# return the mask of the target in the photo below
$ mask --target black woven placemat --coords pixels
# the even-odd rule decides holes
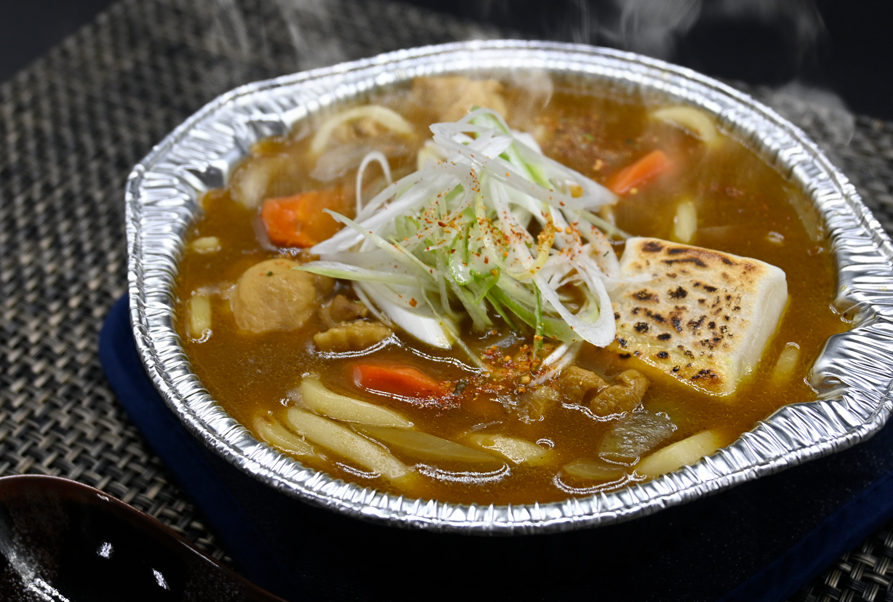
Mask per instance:
[[[123,182],[131,167],[173,127],[216,95],[241,83],[408,46],[487,36],[512,37],[513,31],[493,31],[395,2],[299,0],[221,0],[205,3],[182,0],[125,0],[0,87],[0,400],[0,472],[62,475],[105,490],[170,524],[212,557],[224,557],[216,542],[125,415],[105,383],[96,354],[97,335],[105,313],[126,288],[126,254],[123,232]],[[893,123],[851,116],[831,103],[815,102],[816,95],[789,89],[753,91],[817,139],[854,183],[889,232],[893,224]],[[893,524],[889,524],[797,595],[796,600],[893,600]]]

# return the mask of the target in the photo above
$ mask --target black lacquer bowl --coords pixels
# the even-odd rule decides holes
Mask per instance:
[[[97,489],[63,478],[36,475],[0,477],[0,550],[3,554],[0,569],[0,600],[100,601],[107,600],[165,600],[266,601],[279,600],[201,554],[161,523]]]

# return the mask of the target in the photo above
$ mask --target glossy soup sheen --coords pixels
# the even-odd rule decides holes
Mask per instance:
[[[716,430],[727,445],[784,404],[816,399],[805,377],[828,337],[847,328],[847,321],[832,308],[836,283],[833,258],[818,215],[802,191],[740,144],[730,139],[708,147],[681,129],[647,117],[658,104],[610,92],[559,84],[547,105],[535,114],[523,113],[509,124],[535,133],[545,153],[600,183],[652,148],[661,148],[673,159],[674,169],[623,198],[614,209],[618,226],[633,235],[671,239],[675,207],[682,198],[696,202],[699,226],[692,244],[760,259],[785,270],[790,301],[782,322],[767,349],[757,374],[728,398],[711,397],[666,377],[642,370],[652,382],[642,402],[647,410],[666,413],[678,427],[669,443],[706,429]],[[595,418],[573,404],[561,404],[540,420],[520,420],[518,409],[487,394],[465,394],[447,403],[415,403],[358,390],[350,375],[357,358],[325,358],[315,351],[310,338],[319,326],[313,318],[301,331],[246,334],[236,328],[225,292],[250,265],[284,253],[263,240],[256,209],[246,209],[233,201],[231,189],[211,190],[202,201],[205,210],[189,234],[190,241],[203,236],[218,236],[221,250],[210,254],[184,253],[176,291],[178,328],[195,371],[212,396],[238,421],[251,426],[259,415],[281,419],[292,402],[289,396],[305,374],[316,374],[330,389],[398,410],[426,432],[453,439],[482,425],[553,448],[548,466],[533,468],[508,464],[498,471],[480,473],[444,464],[436,473],[421,463],[422,478],[407,492],[332,455],[301,461],[338,478],[397,493],[461,503],[517,503],[546,502],[620,487],[637,478],[630,468],[626,475],[603,482],[570,477],[560,467],[576,459],[597,457],[603,433],[611,425],[611,418]],[[299,125],[294,136],[262,141],[253,148],[253,157],[287,153],[295,157],[291,171],[266,192],[271,197],[320,188],[300,159],[308,147],[307,125]],[[470,375],[446,360],[444,352],[415,343],[403,334],[400,345],[390,345],[372,354],[373,358],[413,365],[433,376],[455,382]],[[189,337],[186,325],[186,301],[197,291],[211,291],[213,324],[210,335],[198,340]],[[575,363],[609,378],[634,365],[614,351],[586,345]],[[397,91],[376,95],[375,101],[395,109],[419,128],[418,145],[426,138],[428,114]],[[782,384],[770,382],[769,374],[784,346],[791,341],[801,348],[795,376]],[[471,335],[468,344],[480,350],[495,338]],[[415,159],[409,152],[402,166],[391,162],[397,176],[409,170]],[[348,195],[355,182],[353,170],[341,180]],[[510,88],[509,102],[522,102],[526,94]],[[395,452],[408,465],[415,460]],[[339,283],[337,291],[350,291]]]

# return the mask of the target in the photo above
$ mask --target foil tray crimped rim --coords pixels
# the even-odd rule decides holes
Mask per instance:
[[[495,40],[462,42],[397,51],[362,60],[244,85],[216,98],[173,131],[134,168],[126,184],[126,224],[131,322],[137,347],[147,371],[168,406],[198,438],[232,464],[288,494],[346,514],[402,526],[486,534],[546,532],[613,523],[645,515],[852,446],[879,431],[893,412],[893,363],[884,359],[893,334],[893,245],[849,181],[799,129],[747,95],[694,71],[626,52],[581,45],[533,41]],[[197,199],[204,190],[222,185],[228,172],[255,139],[287,131],[292,124],[324,107],[368,90],[425,75],[459,71],[479,72],[534,68],[606,80],[619,85],[668,96],[708,110],[735,136],[746,141],[807,191],[827,223],[838,266],[839,305],[858,313],[857,328],[832,338],[813,369],[811,380],[822,393],[819,401],[785,406],[719,453],[671,474],[616,491],[551,503],[497,506],[465,505],[396,496],[338,480],[306,467],[259,442],[216,403],[193,374],[173,326],[172,287],[183,248],[182,237],[199,209]]]

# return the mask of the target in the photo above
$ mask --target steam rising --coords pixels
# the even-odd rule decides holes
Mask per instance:
[[[319,27],[320,23],[326,24],[332,20],[332,3],[322,0],[305,0],[299,3],[289,0],[273,0],[278,9],[281,22],[288,32],[295,54],[295,61],[300,70],[339,63],[348,58],[344,49],[344,45],[337,37],[322,35],[329,27]]]
[[[606,39],[615,41],[626,49],[657,58],[668,58],[672,56],[679,38],[689,31],[698,20],[701,12],[701,0],[664,0],[660,2],[649,0],[613,0],[620,12],[616,24],[604,24],[599,30]]]
[[[350,2],[330,2],[326,0],[268,0],[249,5],[238,0],[216,0],[208,5],[209,27],[204,34],[208,48],[223,61],[204,75],[210,94],[256,79],[285,72],[293,72],[354,59],[359,46],[367,55],[394,49],[388,46],[403,38],[414,40],[412,14],[428,10],[427,18],[438,19],[440,39],[422,39],[407,43],[422,44],[461,38],[528,37],[610,46],[686,65],[710,75],[772,85],[775,89],[763,98],[802,124],[804,103],[823,121],[822,128],[833,144],[846,144],[854,132],[854,120],[841,98],[822,84],[826,78],[820,57],[829,39],[815,0],[631,0],[552,0],[548,3],[527,5],[505,0],[459,1],[453,8],[455,16],[441,15],[428,9],[388,1],[373,5],[357,3],[358,11],[352,11]],[[518,82],[526,90],[542,90],[529,101],[528,110],[537,110],[552,94],[548,78],[538,73],[526,77],[539,80]],[[355,21],[374,13],[378,22],[366,24]],[[363,34],[368,40],[343,39]]]
[[[796,122],[810,121],[824,134],[823,138],[834,145],[847,145],[855,132],[855,119],[840,96],[822,84],[826,76],[822,69],[821,52],[828,42],[828,33],[814,0],[792,0],[784,2],[773,0],[717,0],[710,2],[699,0],[611,0],[603,4],[602,19],[590,10],[587,2],[576,0],[581,24],[571,39],[593,43],[603,43],[673,62],[688,64],[698,70],[719,71],[711,74],[733,79],[743,76],[748,80],[783,79],[763,99]],[[733,58],[740,73],[731,72],[709,55],[715,48],[702,48],[693,56],[681,52],[687,36],[692,36],[699,30],[710,30],[716,38],[726,34],[747,35],[751,37]],[[803,104],[810,107],[814,115],[803,115]],[[770,50],[755,51],[766,45]]]

